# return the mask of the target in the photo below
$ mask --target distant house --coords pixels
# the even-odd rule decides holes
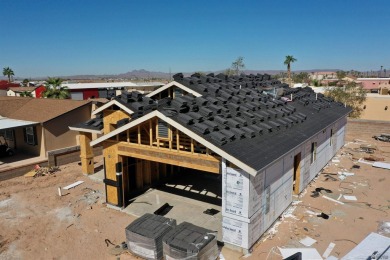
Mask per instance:
[[[309,75],[311,80],[318,80],[333,79],[337,79],[336,72],[334,71],[327,71],[321,72],[323,71],[319,71],[315,72],[311,72]]]
[[[140,83],[128,82],[119,82],[97,83],[68,83],[64,82],[61,86],[66,87],[70,90],[71,99],[76,100],[86,100],[92,98],[111,98],[116,96],[120,94],[122,90],[136,90],[144,92],[150,92],[164,85],[163,83],[159,82],[144,82]]]
[[[373,92],[378,93],[381,88],[385,88],[390,89],[390,78],[359,78],[356,80],[362,83],[363,88],[369,92]]]
[[[68,126],[80,121],[86,120],[90,118],[92,106],[92,102],[88,101],[61,100],[57,99],[41,99],[22,97],[0,97],[0,135],[5,136],[9,145],[16,150],[16,154],[27,154],[32,157],[39,157],[47,158],[47,152],[54,150],[78,145],[77,137],[77,133],[68,129]]]
[[[16,83],[10,83],[6,80],[0,80],[0,96],[7,96],[7,90],[10,88],[15,88],[20,87],[20,84]]]
[[[36,98],[40,98],[42,97],[42,93],[45,91],[45,87],[42,85],[34,87],[12,87],[8,88],[7,92],[7,96],[15,96],[17,97],[22,96],[24,92],[26,92],[31,93],[32,97]]]

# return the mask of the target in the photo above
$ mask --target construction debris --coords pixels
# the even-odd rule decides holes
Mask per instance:
[[[304,237],[306,238],[300,240],[299,242],[304,245],[308,247],[312,245],[318,241],[308,236]]]
[[[353,249],[346,255],[341,260],[364,259],[390,259],[390,238],[380,235],[376,233],[372,233],[369,235]]]
[[[85,181],[78,181],[76,182],[64,187],[63,189],[68,190],[77,186],[83,183]]]

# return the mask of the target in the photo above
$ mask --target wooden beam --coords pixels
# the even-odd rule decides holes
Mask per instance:
[[[176,130],[176,137],[177,151],[180,151],[180,147],[179,136],[179,132],[177,128]]]
[[[153,144],[153,131],[152,124],[152,120],[149,120],[149,131],[150,145],[151,147]]]
[[[94,172],[94,156],[92,148],[90,145],[90,143],[92,139],[92,135],[91,133],[83,132],[79,132],[80,152],[80,156],[82,167],[82,173],[85,174],[93,174]]]
[[[130,131],[131,130],[127,129],[127,142],[130,143]]]
[[[173,133],[172,135],[172,129],[170,125],[169,126],[168,131],[169,145],[169,150],[172,150],[172,137]]]
[[[137,126],[138,134],[138,143],[140,146],[141,142],[141,132],[140,125]]]
[[[215,157],[202,154],[194,153],[183,151],[178,152],[176,151],[172,151],[167,148],[159,147],[161,148],[151,147],[148,145],[140,145],[129,143],[123,142],[118,143],[118,154],[121,155],[151,161],[164,163],[173,165],[205,171],[215,173],[220,173],[220,158]]]
[[[194,153],[194,141],[191,137],[191,153]]]

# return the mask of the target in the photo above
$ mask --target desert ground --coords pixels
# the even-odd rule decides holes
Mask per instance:
[[[45,176],[33,177],[23,176],[0,182],[0,259],[139,259],[127,252],[115,247],[125,241],[125,227],[135,219],[135,217],[109,207],[105,203],[104,184],[81,174],[81,167],[77,162],[60,167],[60,171]],[[346,254],[371,232],[379,232],[390,237],[390,233],[381,230],[381,223],[390,221],[390,195],[388,188],[390,181],[390,170],[374,167],[369,164],[357,162],[360,158],[390,161],[390,143],[377,141],[368,136],[347,136],[346,144],[322,172],[295,200],[288,210],[254,246],[253,251],[246,255],[223,246],[221,258],[230,259],[282,259],[278,248],[305,248],[299,241],[307,236],[315,240],[311,248],[315,248],[321,256],[332,242],[335,246],[329,255],[340,258]],[[58,196],[58,187],[63,187],[80,180],[85,182],[67,191],[63,190],[63,196]],[[374,153],[370,154],[359,148],[363,145],[375,148]],[[95,167],[101,167],[102,158],[97,156]],[[344,195],[356,197],[356,201],[346,199]],[[338,172],[354,173],[340,176]],[[321,213],[329,217],[328,219],[321,217]]]

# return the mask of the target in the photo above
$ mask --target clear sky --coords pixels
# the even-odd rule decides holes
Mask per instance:
[[[184,0],[153,0],[24,0],[0,0],[0,68],[8,66],[14,70],[16,77],[24,77],[93,74],[117,74],[137,69],[168,72],[170,67],[173,72],[209,71],[226,69],[239,56],[243,56],[247,69],[263,70],[274,69],[285,69],[283,62],[286,55],[292,55],[299,60],[292,65],[293,70],[310,69],[379,70],[381,65],[390,71],[390,0],[352,0],[304,1],[298,0],[274,1]]]

